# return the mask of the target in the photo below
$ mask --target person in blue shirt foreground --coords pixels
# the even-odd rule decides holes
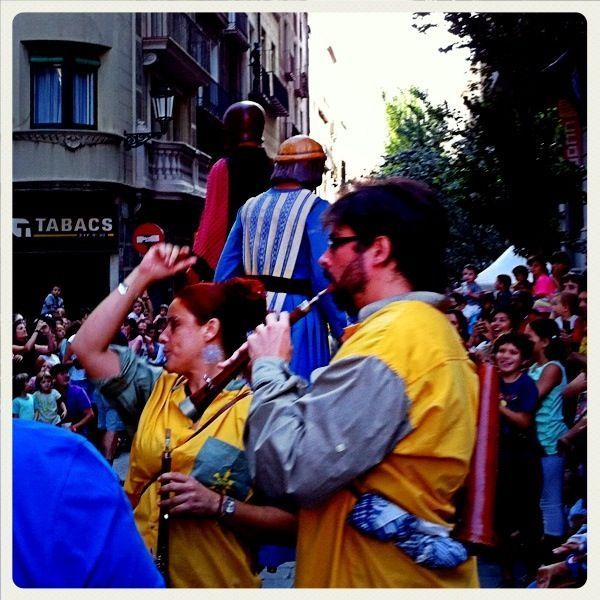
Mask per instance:
[[[130,505],[119,483],[118,477],[94,447],[84,438],[63,429],[33,422],[13,420],[13,582],[21,588],[144,588],[165,587],[165,583],[137,531]]]

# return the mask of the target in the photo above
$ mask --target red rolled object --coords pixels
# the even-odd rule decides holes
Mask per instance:
[[[495,500],[498,466],[499,432],[500,417],[499,408],[499,376],[495,366],[487,362],[482,362],[478,367],[478,374],[480,382],[480,398],[477,425],[477,433],[475,446],[471,462],[470,472],[465,483],[465,499],[454,536],[464,542],[491,546],[495,545],[494,522]]]

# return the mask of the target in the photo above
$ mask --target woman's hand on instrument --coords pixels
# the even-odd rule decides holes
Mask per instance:
[[[570,554],[581,551],[581,546],[580,542],[576,541],[571,541],[567,540],[562,544],[552,550],[553,555],[559,558],[566,558]]]
[[[137,268],[139,272],[149,283],[161,280],[186,270],[196,262],[197,257],[191,254],[190,248],[187,245],[182,247],[168,243],[160,243],[152,246],[144,256]]]
[[[260,324],[253,333],[248,336],[248,348],[250,359],[253,361],[262,357],[277,357],[289,362],[292,355],[292,346],[290,332],[289,313],[283,312],[278,315],[275,313],[269,313],[266,317],[265,324]]]
[[[248,348],[248,342],[244,342],[233,354],[223,361],[217,363],[217,368],[221,370],[236,362],[236,361],[242,352],[247,352]]]
[[[220,500],[219,494],[209,489],[197,481],[194,477],[177,472],[169,472],[161,475],[159,479],[161,483],[160,494],[167,493],[172,494],[168,499],[159,501],[159,506],[168,510],[169,514],[191,513],[200,517],[214,517],[219,514]]]

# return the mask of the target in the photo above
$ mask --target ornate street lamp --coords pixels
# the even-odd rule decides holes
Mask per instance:
[[[124,130],[125,144],[125,148],[128,150],[139,146],[145,143],[151,139],[159,139],[168,131],[169,124],[172,119],[174,96],[173,91],[168,87],[162,87],[151,91],[150,93],[154,118],[159,123],[160,131],[154,131],[142,133],[128,133]]]

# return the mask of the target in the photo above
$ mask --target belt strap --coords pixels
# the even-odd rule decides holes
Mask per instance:
[[[272,292],[303,295],[307,297],[312,297],[313,294],[310,280],[306,279],[291,279],[269,275],[246,275],[245,277],[252,279],[256,279],[260,281],[264,284],[266,290]]]

